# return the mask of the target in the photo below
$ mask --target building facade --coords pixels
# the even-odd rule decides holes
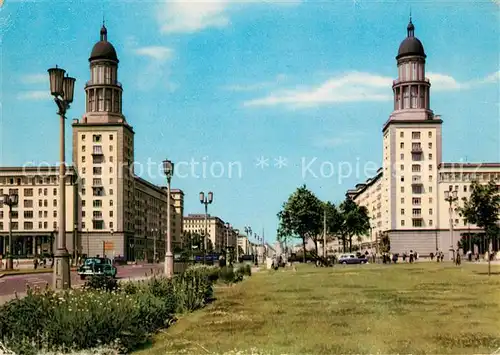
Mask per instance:
[[[167,232],[167,189],[153,184],[134,174],[134,131],[122,112],[122,86],[118,79],[118,57],[115,49],[107,38],[107,28],[103,25],[100,32],[100,40],[94,45],[89,59],[90,79],[85,85],[86,111],[82,118],[73,120],[72,127],[72,152],[73,167],[68,174],[68,184],[74,193],[67,193],[67,245],[69,251],[91,256],[104,255],[111,257],[124,257],[128,260],[152,260],[154,256],[161,259],[165,253],[165,243]],[[36,217],[41,212],[41,219],[33,222],[34,226],[20,218],[16,235],[52,235],[57,221],[44,216],[52,213],[57,214],[57,209],[49,202],[54,211],[44,210],[33,210]],[[44,204],[52,194],[57,195],[57,168],[50,168],[46,171],[36,171],[33,188],[28,188],[29,194],[42,189],[42,194],[47,190],[48,195],[38,196]],[[171,208],[172,247],[180,244],[182,229],[183,191],[172,189]],[[15,188],[21,191],[20,200],[24,204],[26,187],[20,188],[24,183],[26,174],[32,171],[25,168],[4,168],[4,179],[0,181],[0,189],[11,189],[10,181],[15,181]],[[71,243],[70,234],[77,234],[77,242]],[[4,218],[0,220],[4,225],[0,235],[7,229]],[[32,183],[26,176],[28,186]],[[37,183],[40,176],[42,183]]]
[[[425,255],[439,251],[447,252],[452,244],[456,248],[461,232],[464,228],[477,230],[476,226],[465,226],[456,209],[462,204],[461,197],[469,197],[470,185],[473,179],[483,183],[493,179],[500,185],[500,164],[493,163],[475,164],[442,163],[442,121],[439,115],[434,114],[430,106],[431,90],[431,82],[425,76],[426,55],[422,43],[414,35],[415,28],[411,20],[407,28],[407,36],[400,45],[397,57],[398,78],[393,81],[392,87],[394,96],[393,111],[388,120],[383,126],[383,167],[377,171],[377,175],[347,192],[347,196],[368,209],[371,219],[371,230],[367,240],[368,244],[376,245],[381,236],[385,234],[389,236],[392,252],[400,253],[412,250]],[[449,206],[445,199],[445,190],[458,188],[459,200],[454,204],[452,212],[455,231],[452,236],[450,230]]]
[[[58,229],[58,194],[59,188],[58,167],[0,167],[0,197],[5,194],[18,194],[18,205],[12,208],[13,255],[17,256],[51,254],[55,249],[55,239]],[[78,196],[78,177],[73,167],[66,167],[66,205],[67,209],[66,224],[67,245],[69,250],[73,250],[73,246],[79,243],[77,232],[80,224],[80,217],[77,212]],[[9,218],[9,207],[2,204],[4,199],[0,198],[0,255],[4,256],[8,250]]]
[[[225,222],[220,218],[216,216],[207,215],[206,224],[208,237],[210,241],[213,251],[219,253],[226,249],[226,245],[230,248],[234,248],[236,244],[237,234],[237,230],[231,227],[227,227]],[[205,234],[205,214],[189,214],[183,217],[183,231],[198,234],[202,236]],[[210,245],[207,246],[210,250]]]

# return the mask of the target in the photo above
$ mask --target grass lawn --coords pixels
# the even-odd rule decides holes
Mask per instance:
[[[140,355],[189,354],[253,354],[316,354],[409,354],[490,354],[500,347],[500,266],[492,266],[493,276],[487,277],[487,265],[464,264],[460,267],[435,263],[387,265],[337,266],[333,268],[317,268],[302,264],[297,270],[261,271],[239,284],[215,289],[217,300],[206,308],[182,318],[173,326],[156,337],[153,345],[136,353]]]

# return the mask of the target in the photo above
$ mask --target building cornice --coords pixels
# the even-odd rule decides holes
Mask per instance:
[[[397,124],[414,126],[423,124],[424,125],[428,124],[431,125],[442,124],[444,120],[440,119],[436,119],[416,120],[395,120],[389,119],[384,125],[381,132],[385,133],[385,132],[391,124]]]

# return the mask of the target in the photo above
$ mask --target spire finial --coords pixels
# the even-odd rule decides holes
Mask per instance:
[[[103,41],[107,41],[107,30],[105,26],[104,17],[103,18],[103,23],[100,33],[100,40]]]
[[[409,23],[407,27],[407,36],[410,37],[414,37],[414,30],[415,28],[412,22],[411,9],[410,10],[410,16]]]

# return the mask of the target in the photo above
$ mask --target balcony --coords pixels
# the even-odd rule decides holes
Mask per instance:
[[[419,154],[423,152],[422,149],[423,148],[419,145],[412,145],[411,153],[415,154]]]
[[[92,155],[95,156],[102,156],[104,155],[102,150],[102,146],[93,146],[93,150]]]
[[[421,176],[413,176],[412,179],[412,186],[418,186],[423,185],[423,183],[421,179]]]
[[[122,86],[123,85],[119,82],[118,81],[112,82],[112,80],[104,80],[104,82],[93,82],[89,80],[89,81],[86,82],[85,87],[86,88],[92,86],[105,86],[112,85],[117,86],[121,88]]]

